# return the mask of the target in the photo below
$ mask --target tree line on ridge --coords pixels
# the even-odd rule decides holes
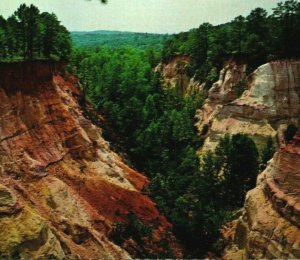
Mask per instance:
[[[27,6],[26,4],[22,4],[15,13],[6,19],[0,16],[0,60],[5,61],[11,61],[34,60],[44,59],[57,61],[62,60],[67,60],[71,52],[71,41],[70,34],[66,28],[62,25],[60,23],[55,14],[51,14],[46,12],[41,13],[37,7],[33,5]]]

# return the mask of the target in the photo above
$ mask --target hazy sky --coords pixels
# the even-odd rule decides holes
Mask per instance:
[[[28,4],[32,3],[39,7],[40,11],[54,12],[66,27],[70,30],[116,30],[142,32],[171,33],[185,31],[197,27],[204,22],[209,22],[215,25],[229,21],[239,15],[248,15],[250,11],[256,7],[264,7],[269,13],[272,9],[281,0],[108,0],[108,4],[104,5],[95,0],[88,1],[86,0],[0,0],[0,14],[6,18],[14,12],[22,2]]]

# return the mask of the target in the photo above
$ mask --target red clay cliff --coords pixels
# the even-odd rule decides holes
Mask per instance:
[[[138,256],[141,251],[151,255],[159,255],[170,249],[176,257],[180,257],[181,253],[171,233],[171,225],[158,211],[153,201],[141,191],[149,183],[146,177],[127,166],[118,155],[111,150],[109,144],[101,136],[101,129],[84,116],[78,101],[82,98],[78,89],[79,83],[75,77],[63,72],[63,66],[46,62],[27,62],[29,63],[0,64],[0,210],[0,258],[22,257],[30,259],[44,258],[69,259],[88,259],[103,258],[126,259]],[[143,245],[139,245],[134,241],[128,241],[121,246],[117,245],[110,239],[113,225],[117,223],[127,221],[126,216],[129,212],[133,212],[139,221],[153,228],[153,241],[145,239]],[[168,244],[168,248],[163,245]]]

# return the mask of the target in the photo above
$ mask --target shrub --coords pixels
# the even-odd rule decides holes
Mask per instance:
[[[135,241],[140,244],[144,244],[144,238],[150,239],[151,241],[152,237],[152,231],[153,233],[152,227],[147,224],[146,224],[139,220],[133,212],[131,212],[126,215],[127,221],[128,222],[123,222],[117,223],[114,225],[113,230],[111,236],[112,239],[116,244],[121,245],[127,240],[131,238]]]
[[[289,124],[291,125],[288,125],[287,129],[284,134],[285,136],[285,141],[287,142],[291,141],[294,136],[295,135],[297,131],[297,127],[293,124]]]

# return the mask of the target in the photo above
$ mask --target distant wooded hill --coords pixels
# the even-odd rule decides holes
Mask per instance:
[[[106,31],[100,30],[102,31],[80,32],[82,31],[75,32],[71,32],[71,36],[73,41],[73,44],[77,47],[110,47],[131,46],[137,48],[146,48],[150,46],[157,50],[161,50],[165,41],[171,37],[170,35],[164,34],[140,33],[129,32],[111,31]]]

